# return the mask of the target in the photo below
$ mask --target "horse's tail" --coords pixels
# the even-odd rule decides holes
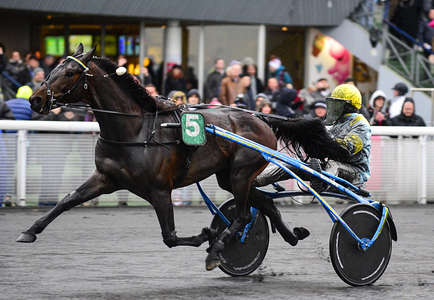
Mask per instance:
[[[297,149],[300,145],[308,157],[318,158],[322,160],[327,158],[339,161],[347,161],[350,157],[350,153],[344,148],[339,145],[336,141],[331,138],[321,120],[317,119],[290,119],[286,120],[274,118],[265,117],[267,123],[270,125],[278,140],[280,140],[289,148]]]

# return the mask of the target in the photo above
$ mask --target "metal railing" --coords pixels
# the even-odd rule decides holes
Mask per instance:
[[[434,126],[434,88],[411,88],[410,91],[410,97],[414,98],[415,93],[424,93],[430,95],[431,99],[431,115],[430,122],[427,122],[427,126],[428,125]]]
[[[362,26],[372,35],[381,34],[381,40],[384,48],[383,55],[383,63],[402,76],[411,82],[417,87],[424,87],[429,88],[434,86],[433,66],[425,56],[434,53],[429,49],[425,49],[423,43],[419,41],[401,29],[396,26],[388,20],[388,11],[389,5],[388,1],[379,1],[375,4],[373,0],[367,0],[362,2],[350,17],[350,19]],[[391,34],[389,29],[394,30],[398,36]],[[405,40],[410,41],[412,45],[408,45]]]
[[[0,182],[4,184],[4,188],[18,205],[37,205],[40,200],[48,200],[56,202],[75,189],[89,177],[95,168],[94,163],[94,147],[97,140],[98,123],[86,122],[5,121],[0,119],[0,129],[17,130],[19,132],[0,134]],[[434,167],[434,156],[427,153],[434,153],[434,127],[372,127],[371,176],[366,188],[372,192],[373,198],[389,203],[416,202],[423,204],[429,201],[434,201]],[[129,205],[145,205],[143,200],[125,191],[119,191],[112,194],[98,197],[99,203],[106,205],[117,205],[119,201],[128,201]],[[173,191],[172,198],[175,203],[201,203],[201,198],[194,185]],[[203,181],[203,187],[217,203],[224,201],[231,195],[219,188],[214,176]],[[293,179],[282,183],[286,189],[298,189]],[[418,139],[406,138],[390,138],[390,136],[418,136]],[[75,134],[65,134],[65,132],[75,132]],[[291,199],[283,200],[291,202]]]
[[[385,50],[383,59],[385,64],[417,86],[422,87],[430,88],[434,87],[434,77],[432,71],[432,65],[421,51],[416,43],[415,47],[411,47],[395,36],[389,33],[387,26],[384,26],[382,31]],[[385,21],[386,25],[396,28],[393,24]]]

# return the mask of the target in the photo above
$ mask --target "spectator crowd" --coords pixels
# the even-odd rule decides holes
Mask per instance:
[[[272,113],[291,118],[300,117],[325,119],[327,108],[325,100],[330,95],[331,89],[327,78],[318,78],[313,85],[296,89],[291,76],[282,63],[279,57],[272,55],[269,60],[267,66],[267,78],[264,84],[257,74],[257,67],[251,58],[245,58],[241,61],[232,59],[226,68],[225,62],[221,57],[215,60],[213,69],[209,72],[204,85],[204,95],[200,95],[197,84],[197,80],[192,68],[188,68],[186,74],[180,65],[174,65],[168,71],[163,81],[158,81],[159,75],[154,69],[152,60],[142,71],[144,75],[142,82],[152,96],[165,95],[178,104],[197,104],[204,103],[212,105],[224,105],[254,110],[264,113]],[[19,51],[11,51],[10,57],[6,58],[4,45],[0,44],[0,119],[9,119],[28,120],[32,119],[53,120],[69,120],[92,121],[94,116],[81,114],[67,109],[60,108],[53,110],[48,116],[43,116],[31,111],[28,99],[35,90],[40,87],[45,77],[58,63],[62,62],[64,58],[57,59],[50,55],[40,58],[38,53],[26,53],[23,59]],[[382,126],[389,125],[414,126],[421,126],[425,124],[422,118],[417,115],[413,99],[407,96],[409,87],[404,83],[397,83],[393,88],[393,99],[386,99],[385,93],[379,90],[372,93],[369,103],[361,109],[361,113],[367,118],[372,125]],[[117,61],[119,66],[127,65],[128,61],[124,56],[119,56]],[[352,78],[346,78],[345,83],[356,84]]]

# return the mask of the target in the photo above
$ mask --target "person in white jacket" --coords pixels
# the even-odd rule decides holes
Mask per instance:
[[[386,108],[390,106],[389,100],[387,104],[386,101],[386,96],[384,92],[380,90],[376,90],[372,95],[370,99],[370,101],[368,109],[369,117],[368,122],[369,120],[370,125],[379,126],[387,125],[386,124],[387,120],[389,119],[389,115]]]
[[[405,97],[408,92],[408,87],[405,83],[399,82],[392,88],[394,96],[392,99],[392,102],[389,110],[389,114],[390,118],[400,115],[403,103],[405,99]]]

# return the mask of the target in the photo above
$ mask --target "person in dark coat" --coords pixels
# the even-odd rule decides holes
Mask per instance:
[[[50,55],[46,55],[44,58],[42,63],[41,66],[43,69],[45,74],[48,75],[56,66],[56,60],[54,56]]]
[[[17,90],[21,85],[25,84],[31,80],[29,71],[28,71],[27,67],[23,62],[21,59],[20,53],[17,51],[13,51],[10,59],[8,64],[7,65],[5,70],[8,75],[10,78],[9,80],[12,82],[14,90],[17,91]]]
[[[0,101],[2,100],[4,101],[8,99],[14,98],[16,91],[14,90],[14,86],[12,82],[7,78],[6,79],[7,76],[11,77],[7,72],[3,72],[6,70],[7,64],[7,59],[5,53],[6,50],[3,44],[0,43]]]
[[[243,70],[244,76],[246,75],[250,77],[251,82],[250,87],[251,90],[253,95],[256,95],[263,92],[264,91],[264,87],[262,81],[258,78],[257,73],[257,66],[253,64],[246,64],[248,65],[243,66]]]
[[[28,86],[34,91],[36,91],[42,84],[44,82],[45,76],[44,70],[41,68],[36,68],[33,72],[33,77],[31,81],[26,84]]]
[[[280,94],[279,94],[275,110],[276,114],[287,117],[292,118],[296,116],[294,111],[292,107],[294,101],[297,97],[297,91],[294,89],[289,89],[285,87],[280,90]]]
[[[415,39],[418,38],[420,17],[424,10],[423,5],[423,0],[403,0],[398,2],[392,18],[391,19],[391,23],[395,24],[398,28],[404,31],[408,34]],[[395,35],[400,39],[405,41],[409,46],[413,47],[413,41],[403,36],[398,32],[392,28],[391,33]]]
[[[181,91],[185,93],[187,92],[186,82],[184,78],[184,75],[182,69],[180,65],[174,65],[170,71],[167,75],[164,86],[165,86],[164,91],[166,95],[167,96],[170,92],[175,90],[177,91]]]
[[[209,74],[206,80],[204,92],[205,92],[205,103],[209,103],[214,99],[218,99],[220,91],[221,82],[225,75],[224,69],[225,65],[224,60],[220,58],[218,58],[215,62],[215,67],[213,71]]]
[[[310,112],[304,115],[303,117],[306,119],[318,119],[325,120],[327,112],[327,106],[325,101],[323,100],[317,100],[312,104],[310,108]]]
[[[12,112],[9,107],[5,102],[0,100],[0,120],[15,120],[15,118]],[[1,134],[1,129],[0,132]]]
[[[410,97],[406,97],[402,106],[401,114],[391,119],[388,123],[389,126],[426,126],[426,125],[422,117],[421,117],[415,113],[415,104],[414,100]]]

